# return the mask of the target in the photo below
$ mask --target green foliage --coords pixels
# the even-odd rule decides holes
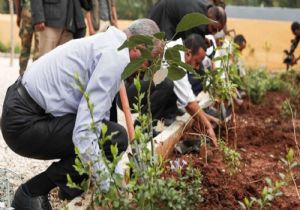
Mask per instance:
[[[133,74],[138,70],[140,69],[142,65],[145,61],[143,58],[140,58],[136,59],[129,63],[124,70],[121,76],[122,79],[126,79],[127,78]]]
[[[299,165],[296,161],[294,161],[295,152],[294,151],[291,147],[288,151],[288,152],[285,158],[281,158],[281,160],[285,165],[288,173],[289,172],[290,174],[295,167]]]
[[[266,207],[271,205],[271,203],[274,199],[275,198],[283,195],[284,194],[280,191],[283,186],[285,185],[284,176],[283,174],[282,176],[282,180],[278,181],[277,180],[274,184],[270,178],[267,178],[265,179],[267,186],[265,186],[262,190],[259,198],[254,197],[250,197],[250,199],[246,197],[244,198],[243,202],[238,201],[242,209],[248,210],[254,208],[255,203],[259,208],[260,209],[265,209]]]
[[[0,13],[3,13],[8,14],[9,12],[9,1],[7,0],[0,0]]]
[[[263,98],[267,91],[269,86],[269,76],[266,70],[262,69],[257,69],[259,70],[254,70],[247,72],[247,74],[244,81],[245,81],[246,87],[248,94],[250,97],[252,102],[256,104],[261,103],[263,99]]]
[[[187,71],[194,72],[193,68],[189,65],[181,61],[180,51],[186,51],[185,47],[181,45],[178,45],[168,48],[164,54],[164,58],[158,57],[154,58],[152,55],[153,50],[156,50],[158,41],[162,43],[165,47],[167,42],[164,41],[165,33],[157,33],[152,36],[144,35],[136,35],[132,36],[127,40],[123,43],[119,50],[126,48],[136,48],[140,49],[141,53],[141,57],[137,59],[130,62],[126,67],[122,75],[122,79],[125,79],[139,71],[146,71],[146,76],[149,78],[153,78],[153,76],[161,67],[162,62],[167,63],[168,73],[168,78],[174,80],[180,79],[185,75]],[[205,16],[198,13],[192,13],[184,16],[177,26],[175,37],[177,33],[178,33],[200,25],[207,24],[210,20]],[[152,64],[149,67],[145,69],[142,65],[146,61]]]
[[[10,52],[10,46],[8,45],[4,45],[1,41],[0,44],[0,52],[2,52],[6,53]]]
[[[285,90],[286,88],[291,96],[292,101],[296,103],[300,96],[299,88],[300,90],[300,72],[293,70],[291,70],[281,74],[280,77],[285,83]]]
[[[131,172],[131,176],[127,177],[128,182],[124,184],[122,177],[114,171],[122,157],[118,153],[118,149],[116,145],[111,145],[111,152],[113,156],[113,161],[109,162],[103,151],[99,159],[103,161],[108,171],[96,171],[100,178],[94,183],[92,205],[97,205],[107,209],[195,209],[197,203],[202,202],[201,187],[201,183],[202,177],[200,171],[191,165],[176,172],[175,176],[164,177],[164,163],[161,157],[154,153],[154,145],[153,136],[150,94],[150,88],[152,84],[155,73],[161,69],[161,63],[166,64],[169,72],[169,77],[175,79],[179,79],[188,71],[193,71],[192,67],[182,62],[181,63],[179,51],[185,51],[184,46],[178,45],[168,49],[164,58],[160,57],[152,57],[152,53],[158,40],[164,44],[164,33],[158,33],[153,36],[133,36],[126,40],[119,49],[130,48],[138,48],[141,52],[141,57],[130,62],[125,69],[122,75],[122,80],[130,76],[137,73],[134,83],[138,93],[136,97],[137,104],[133,105],[135,111],[138,115],[137,120],[138,122],[135,128],[135,139],[131,145],[132,153],[129,157],[129,161],[128,165]],[[86,92],[78,74],[75,74],[76,87],[83,95],[87,103],[91,118],[90,129],[96,136],[101,151],[104,150],[104,146],[105,142],[110,141],[114,134],[107,136],[107,127],[103,124],[101,130],[101,135],[93,116],[94,110],[94,106],[90,100],[90,95]],[[68,185],[77,188],[85,189],[90,189],[92,170],[92,163],[85,166],[77,159],[74,166],[79,173],[88,174],[89,178],[79,185],[72,182],[71,177],[68,175]],[[141,86],[139,77],[142,70],[150,81],[147,95],[141,92]],[[107,180],[110,182],[110,187],[105,193],[97,186]],[[142,114],[142,100],[147,96],[148,113]],[[187,29],[192,26],[187,23],[182,23],[181,26]],[[146,61],[151,64],[146,68],[141,65]],[[188,21],[191,17],[186,17],[184,21]],[[147,147],[150,141],[151,147]]]
[[[238,72],[236,63],[231,62],[231,58],[237,54],[237,51],[235,50],[233,45],[229,44],[228,48],[222,48],[222,50],[226,51],[226,55],[214,58],[214,61],[220,62],[220,67],[216,68],[213,70],[205,70],[205,76],[194,76],[201,81],[203,86],[203,90],[208,92],[211,97],[219,101],[229,101],[236,96],[236,88],[241,85],[241,80]]]
[[[269,74],[266,70],[262,69],[257,69],[259,70],[254,70],[248,71],[247,75],[245,79],[245,85],[252,102],[257,104],[262,102],[263,98],[267,91],[277,91],[284,90],[288,91],[291,96],[292,102],[295,103],[299,98],[300,94],[299,90],[300,86],[300,73],[296,71],[292,70],[281,74]]]
[[[9,44],[5,44],[7,45],[3,44],[0,40],[0,52],[5,53],[10,53],[10,50],[11,48]],[[14,53],[19,54],[21,50],[19,45],[16,45],[14,49]]]
[[[295,115],[294,111],[295,109],[291,103],[289,99],[287,99],[282,103],[281,108],[281,116],[283,116],[283,117],[287,118],[291,117]]]
[[[262,190],[259,198],[254,197],[250,197],[250,199],[247,197],[244,198],[243,202],[239,201],[239,203],[242,209],[247,210],[254,209],[256,204],[260,208],[258,209],[263,209],[271,205],[271,203],[275,198],[284,195],[281,191],[282,187],[285,186],[288,181],[289,176],[285,175],[286,174],[279,173],[280,179],[279,181],[275,181],[275,183],[274,184],[270,178],[265,178],[267,186],[265,186]],[[281,158],[281,160],[284,164],[286,168],[286,171],[294,181],[294,179],[292,171],[298,164],[294,159],[294,150],[290,148],[287,153],[285,158]],[[297,186],[295,186],[296,188],[297,190]]]
[[[157,1],[155,0],[138,0],[140,1],[132,0],[124,0],[120,1],[116,1],[116,6],[119,19],[124,19],[131,20],[146,17],[148,16],[148,13],[150,9],[154,4]]]
[[[179,23],[176,28],[176,33],[174,36],[174,37],[180,32],[182,32],[190,29],[200,25],[204,25],[208,24],[208,23],[213,20],[208,19],[204,14],[198,13],[194,12],[196,13],[191,13],[184,16]]]
[[[269,82],[268,87],[267,89],[271,91],[277,91],[285,89],[286,85],[284,81],[280,78],[280,75],[276,74],[274,75],[270,75],[269,78]]]
[[[227,163],[227,165],[229,169],[229,173],[230,175],[234,175],[239,170],[241,157],[239,152],[228,147],[227,146],[225,142],[221,140],[219,140],[218,142],[221,152],[222,150],[223,156],[223,160],[226,165]]]
[[[131,146],[133,151],[133,156],[129,156],[129,166],[133,174],[129,178],[128,183],[124,184],[120,175],[114,173],[116,167],[122,156],[118,156],[117,146],[111,146],[111,151],[113,155],[113,161],[109,162],[103,153],[102,158],[105,164],[108,169],[109,173],[101,176],[101,180],[106,180],[108,177],[111,181],[111,186],[105,194],[97,188],[93,193],[93,198],[92,205],[97,205],[107,209],[155,209],[159,208],[168,209],[195,209],[195,205],[203,200],[201,193],[202,189],[201,184],[202,177],[200,171],[191,165],[179,171],[176,171],[176,175],[164,178],[163,175],[164,171],[162,158],[153,154],[148,147],[148,143],[151,136],[148,131],[150,121],[147,115],[141,114],[141,102],[145,95],[140,93],[141,87],[138,77],[134,80],[138,93],[137,99],[138,103],[134,107],[139,114],[138,118],[139,124],[135,129],[135,140]],[[67,177],[69,187],[86,190],[90,188],[91,172],[90,167],[86,167],[81,163],[79,159],[76,159],[74,167],[80,174],[89,174],[89,179],[84,181],[80,184],[75,184],[69,175]],[[101,130],[102,136],[99,141],[99,145],[102,150],[105,142],[110,140],[113,134],[109,136],[106,135],[107,131],[107,126],[103,125]],[[76,74],[76,82],[80,91],[83,87]],[[90,103],[88,94],[83,93],[88,103]],[[132,199],[127,195],[133,195]],[[77,148],[75,152],[79,155]],[[90,105],[89,109],[94,107]],[[94,113],[90,110],[91,115]],[[94,131],[91,126],[92,131]]]

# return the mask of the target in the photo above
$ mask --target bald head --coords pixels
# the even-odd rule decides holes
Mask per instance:
[[[213,20],[217,21],[217,23],[211,23],[209,26],[209,32],[212,34],[218,33],[217,32],[222,30],[226,24],[227,20],[227,16],[225,11],[222,7],[218,6],[213,6],[209,8],[208,13],[208,17]]]
[[[156,33],[160,32],[160,30],[156,23],[152,20],[144,18],[142,19],[140,19],[136,20],[130,24],[128,28],[124,30],[128,37],[135,35],[152,35]]]

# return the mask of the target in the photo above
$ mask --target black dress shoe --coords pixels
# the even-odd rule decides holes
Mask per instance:
[[[24,190],[24,186],[22,184],[17,190],[16,192],[11,206],[16,210],[52,210],[52,208],[49,202],[48,197],[47,195],[38,196],[34,197],[29,196]]]

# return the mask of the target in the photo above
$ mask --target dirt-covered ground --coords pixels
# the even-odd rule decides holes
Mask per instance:
[[[201,169],[203,176],[203,192],[204,202],[197,205],[199,210],[205,209],[209,210],[216,209],[241,209],[237,201],[242,201],[245,196],[249,197],[252,196],[259,197],[262,189],[266,185],[265,178],[270,177],[273,181],[280,180],[279,173],[286,173],[284,164],[280,159],[285,157],[288,148],[294,148],[296,153],[293,128],[291,118],[284,118],[280,115],[281,105],[284,100],[288,97],[288,94],[283,92],[269,92],[266,96],[264,102],[258,105],[253,105],[247,99],[242,108],[237,109],[237,124],[238,150],[242,157],[240,169],[235,175],[230,176],[227,167],[223,162],[222,153],[215,149],[209,156],[208,160],[208,164],[204,164],[204,161],[199,154],[191,154],[182,156],[174,155],[172,159],[178,158],[193,161],[195,166]],[[298,199],[296,191],[292,181],[290,181],[282,188],[283,196],[276,198],[268,209],[300,209],[300,200]],[[295,179],[300,191],[300,167],[296,167],[294,170]],[[296,121],[296,132],[298,141],[300,141],[300,117]],[[229,134],[229,139],[233,139],[233,133],[231,130]],[[299,162],[299,156],[294,158]],[[298,102],[298,113],[300,108]]]

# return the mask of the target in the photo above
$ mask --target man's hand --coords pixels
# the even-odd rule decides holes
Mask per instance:
[[[118,21],[117,20],[113,20],[112,19],[111,24],[117,28],[118,28]]]
[[[43,31],[45,28],[45,24],[46,23],[43,22],[35,24],[35,26],[34,26],[36,31]]]
[[[93,27],[89,27],[89,35],[93,35],[96,34],[95,29],[94,31]]]
[[[187,111],[188,111],[191,116],[197,116],[201,121],[204,125],[206,129],[207,134],[210,138],[211,139],[214,146],[217,147],[218,147],[217,140],[216,136],[211,123],[209,122],[211,121],[209,120],[216,121],[211,119],[214,117],[210,117],[210,120],[207,117],[207,116],[201,109],[196,101],[192,101],[194,102],[187,103],[189,104],[185,107]]]
[[[207,134],[210,138],[212,142],[215,147],[218,147],[217,139],[214,131],[212,127],[210,126],[211,127],[207,128]]]

